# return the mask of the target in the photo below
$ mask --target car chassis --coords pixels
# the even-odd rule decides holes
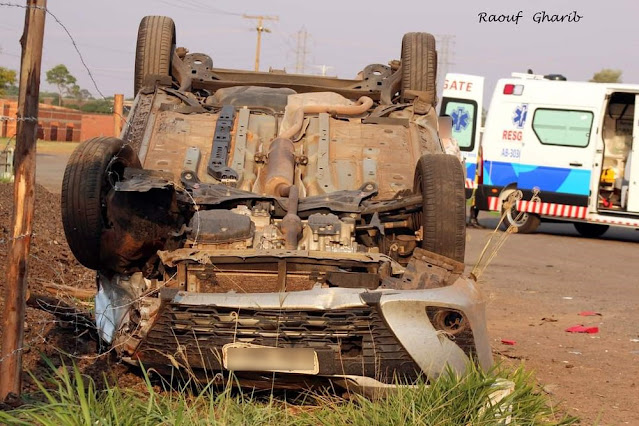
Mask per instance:
[[[356,80],[215,69],[209,56],[174,47],[175,36],[164,17],[146,17],[141,26],[137,56],[143,77],[121,139],[103,138],[86,142],[75,151],[65,171],[62,199],[64,228],[73,253],[86,266],[97,270],[96,321],[100,337],[126,361],[160,371],[183,368],[202,378],[232,371],[240,383],[255,386],[299,387],[326,381],[364,391],[436,378],[448,366],[461,373],[472,359],[487,368],[492,362],[484,312],[485,304],[474,277],[464,274],[464,188],[458,160],[441,152],[433,90],[406,85],[407,50],[403,47],[401,62],[369,65]],[[152,38],[173,40],[166,54],[171,66],[157,69],[139,47]],[[404,44],[427,43],[425,33],[407,33]],[[416,171],[411,183],[404,182],[407,168]]]

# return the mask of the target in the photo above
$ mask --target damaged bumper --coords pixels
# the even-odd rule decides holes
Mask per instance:
[[[460,276],[449,286],[415,290],[344,288],[316,286],[310,290],[274,293],[201,293],[165,288],[142,312],[141,319],[133,330],[130,325],[131,319],[122,315],[114,345],[125,360],[159,370],[174,367],[211,373],[233,371],[240,381],[255,384],[276,374],[288,378],[279,382],[285,386],[288,380],[325,379],[363,389],[383,389],[397,382],[411,383],[436,377],[448,366],[462,373],[471,358],[486,368],[493,363],[485,324],[484,301],[474,280]],[[109,315],[106,311],[101,313],[103,318]]]

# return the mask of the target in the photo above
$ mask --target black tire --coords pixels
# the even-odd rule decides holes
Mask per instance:
[[[416,166],[414,181],[414,193],[422,193],[423,201],[421,219],[421,224],[423,231],[422,248],[429,251],[448,257],[460,262],[464,262],[466,236],[465,193],[462,164],[455,156],[443,154],[426,154],[420,158]]]
[[[583,236],[589,238],[597,238],[601,236],[609,229],[608,225],[595,224],[591,223],[575,222],[573,224],[578,233]]]
[[[158,75],[169,76],[171,71],[171,61],[176,41],[175,26],[174,22],[171,18],[163,16],[145,16],[141,21],[139,26],[136,49],[134,84],[134,95],[138,92],[142,86],[147,75]]]
[[[517,233],[525,234],[534,233],[541,223],[541,219],[539,215],[525,212],[519,212],[514,204],[508,212],[506,210],[503,201],[501,214],[506,216],[501,223],[501,229],[505,231],[511,226],[517,227]],[[507,195],[502,195],[500,198],[505,201],[508,198]]]
[[[437,102],[436,89],[437,67],[437,59],[436,44],[434,36],[428,33],[423,33],[407,33],[403,36],[402,43],[401,61],[402,67],[401,96],[402,100],[406,100],[406,91],[410,90],[426,92],[434,107]]]
[[[115,181],[121,179],[125,167],[134,167],[141,168],[139,160],[132,148],[119,139],[111,137],[100,137],[88,140],[79,145],[72,154],[66,167],[63,179],[61,198],[61,209],[63,225],[68,244],[76,259],[84,266],[91,269],[100,269],[100,244],[101,236],[106,224],[106,215],[105,198]]]

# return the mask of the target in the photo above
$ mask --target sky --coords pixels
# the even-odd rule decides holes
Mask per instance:
[[[298,32],[307,31],[305,69],[306,73],[319,73],[324,65],[328,74],[351,79],[367,65],[373,63],[387,64],[389,60],[399,59],[402,34],[414,31],[429,32],[439,37],[452,36],[448,51],[448,71],[480,75],[486,77],[487,95],[491,93],[497,79],[530,69],[539,74],[561,73],[571,80],[587,80],[602,68],[621,69],[623,83],[639,83],[639,32],[635,30],[639,12],[639,3],[635,0],[595,1],[591,0],[483,1],[462,0],[450,1],[405,0],[397,2],[379,1],[238,0],[234,1],[202,0],[48,0],[48,8],[67,28],[73,37],[101,92],[107,97],[119,92],[132,97],[135,49],[138,25],[144,15],[164,15],[172,17],[176,23],[177,45],[211,56],[215,67],[253,70],[256,40],[255,21],[243,18],[242,14],[277,16],[278,21],[264,21],[271,33],[262,34],[261,71],[271,67],[295,72]],[[55,20],[48,16],[45,26],[42,78],[42,90],[55,90],[45,82],[45,71],[58,64],[65,64],[81,86],[98,95],[69,38]],[[20,38],[24,21],[25,9],[0,5],[0,66],[18,70],[20,63]],[[536,13],[574,15],[573,10],[580,16],[579,22],[537,23],[532,20]],[[480,22],[479,14],[485,12],[486,20],[491,15],[517,15],[520,10],[522,16],[517,22]],[[0,0],[0,3],[26,4],[26,0]]]

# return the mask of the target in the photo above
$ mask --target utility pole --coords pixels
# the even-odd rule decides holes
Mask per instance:
[[[306,62],[306,58],[307,50],[306,46],[308,34],[305,28],[302,28],[297,34],[296,64],[296,74],[302,74],[305,72]]]
[[[261,45],[261,36],[262,32],[271,33],[270,29],[263,27],[263,21],[266,20],[279,21],[279,17],[277,16],[250,15],[245,14],[242,16],[246,19],[257,19],[258,21],[256,29],[257,33],[257,42],[255,58],[255,71],[259,71],[259,65]]]
[[[325,76],[327,75],[327,71],[334,68],[333,66],[323,65],[317,65],[316,67],[320,69],[320,75]]]
[[[17,135],[14,162],[15,178],[14,185],[12,230],[7,259],[5,303],[2,325],[3,329],[0,371],[0,400],[5,400],[9,393],[20,395],[21,389],[22,361],[27,284],[27,274],[35,199],[36,138],[42,51],[46,10],[46,0],[27,0],[27,4],[23,34],[20,41],[22,48],[17,119]]]
[[[440,82],[444,79],[446,74],[449,70],[450,66],[455,64],[451,60],[454,55],[454,47],[451,53],[451,45],[454,46],[455,42],[455,35],[445,34],[436,36],[438,49],[437,80],[437,87],[441,87]]]

